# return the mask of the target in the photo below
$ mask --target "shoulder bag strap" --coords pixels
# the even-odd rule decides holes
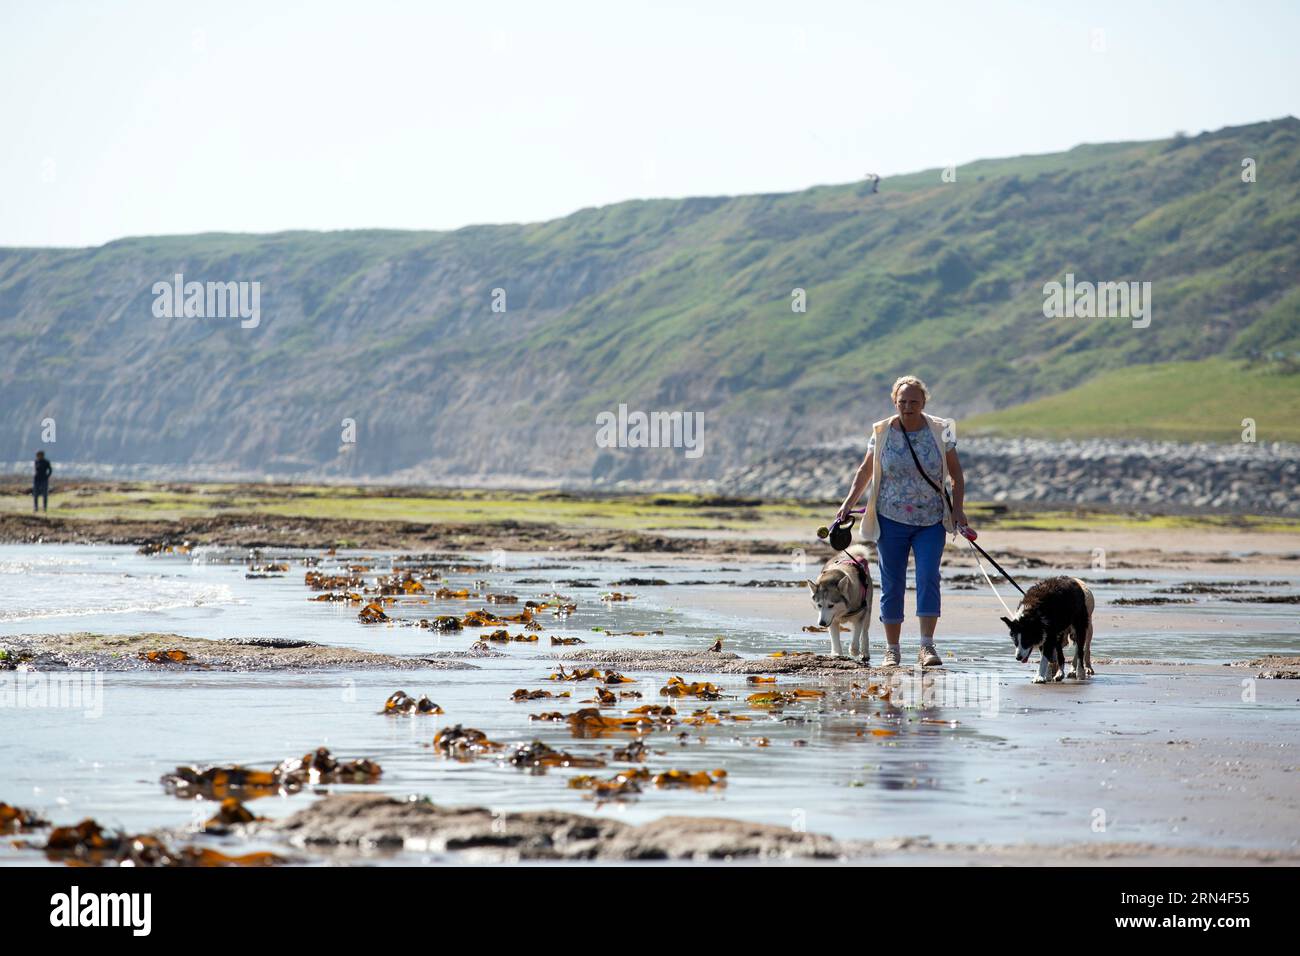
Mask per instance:
[[[905,428],[899,419],[900,430],[903,434],[917,470],[924,479],[935,491],[939,493],[947,505],[950,513],[953,511],[951,499],[945,489],[941,488],[928,474],[920,462],[910,438]]]

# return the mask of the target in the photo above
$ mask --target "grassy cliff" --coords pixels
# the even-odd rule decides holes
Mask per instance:
[[[1247,420],[1254,420],[1255,441],[1300,441],[1300,372],[1288,364],[1263,365],[1218,358],[1195,361],[1133,366],[1099,375],[1080,386],[999,412],[972,417],[963,423],[968,434],[994,434],[1070,438],[1118,436],[1183,441],[1241,441]]]
[[[1248,415],[1278,434],[1289,426],[1268,416],[1293,407],[1297,380],[1277,360],[1300,352],[1300,122],[1291,118],[1170,140],[1082,146],[1064,153],[973,162],[946,183],[937,169],[885,180],[876,194],[862,184],[825,186],[788,194],[625,202],[538,224],[472,227],[445,233],[378,231],[136,238],[80,250],[0,249],[0,457],[29,459],[47,417],[58,422],[57,459],[110,462],[209,463],[277,472],[301,470],[341,474],[671,474],[702,478],[777,444],[842,436],[887,409],[887,386],[901,372],[921,374],[935,389],[934,410],[1009,428],[1031,422],[1049,433],[1235,435]],[[595,414],[618,406],[706,414],[705,455],[687,460],[679,450],[601,450],[595,446]],[[222,319],[157,319],[151,314],[152,285],[181,271],[190,280],[261,282],[263,315],[256,330]],[[1125,319],[1043,318],[1043,286],[1069,272],[1081,280],[1152,282],[1152,322],[1140,330]],[[1230,402],[1200,401],[1203,374],[1233,392]],[[1125,409],[1122,392],[1139,384],[1158,410]],[[345,417],[358,423],[355,445],[340,440]],[[1241,162],[1257,162],[1257,182],[1242,182]],[[505,290],[507,310],[492,312],[493,289]],[[791,311],[794,289],[805,290],[807,311]]]

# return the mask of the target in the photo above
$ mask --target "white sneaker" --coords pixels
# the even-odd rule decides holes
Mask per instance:
[[[883,662],[883,666],[901,666],[901,659],[898,645],[887,645]]]
[[[937,653],[936,647],[932,644],[921,645],[918,655],[918,663],[923,667],[931,667],[942,666],[943,662]]]

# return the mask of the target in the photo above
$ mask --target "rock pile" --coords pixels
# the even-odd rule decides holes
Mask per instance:
[[[1092,504],[1172,510],[1287,515],[1300,515],[1300,446],[1282,443],[1238,444],[1190,443],[1095,439],[1068,441],[1021,439],[972,438],[960,441],[958,446],[967,480],[967,496],[972,500],[1063,505]],[[727,494],[833,500],[843,497],[864,449],[861,445],[842,445],[783,449],[749,465],[729,470],[716,485],[716,490]]]

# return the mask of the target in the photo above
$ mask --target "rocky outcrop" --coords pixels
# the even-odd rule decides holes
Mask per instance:
[[[1225,513],[1270,515],[1300,515],[1300,445],[1285,443],[1191,443],[1097,439],[1059,441],[978,437],[958,442],[971,501],[1075,507],[1079,505],[1173,513]],[[665,492],[674,490],[759,499],[788,498],[832,502],[842,498],[865,449],[862,441],[843,441],[803,447],[791,446],[726,469],[719,478],[700,480],[630,477],[621,479],[556,477],[542,479],[514,474],[442,476],[432,482],[435,486],[536,488],[561,487],[575,491]],[[258,480],[253,473],[214,474],[199,466],[84,466],[73,463],[61,472],[120,478]],[[305,529],[326,524],[319,519],[293,519],[297,542],[248,526],[243,544],[311,544]],[[31,522],[30,531],[48,541],[64,539],[57,524]],[[365,532],[357,521],[349,528],[335,521],[327,532],[355,538]],[[402,532],[429,534],[428,527],[385,528],[390,540]],[[26,541],[20,529],[0,528],[0,538]],[[308,472],[276,477],[309,481],[321,480],[321,473]],[[30,470],[30,463],[12,463],[11,471]],[[472,535],[476,528],[464,525],[457,533]],[[205,529],[196,527],[184,533],[201,537]],[[15,515],[10,524],[28,521],[25,515]],[[221,522],[206,518],[204,527]],[[244,520],[231,516],[226,525]],[[370,484],[394,485],[392,480]]]
[[[317,670],[349,670],[472,669],[476,666],[462,660],[401,656],[323,645],[308,641],[261,638],[211,640],[173,634],[143,633],[131,635],[112,635],[78,632],[59,634],[32,634],[0,637],[0,670],[19,668],[32,671],[182,671],[205,670],[251,672]]]
[[[539,860],[688,860],[836,858],[844,854],[843,847],[831,838],[766,824],[710,817],[666,817],[637,827],[616,820],[553,810],[497,814],[485,807],[445,807],[427,801],[401,800],[379,795],[343,794],[322,799],[282,821],[266,825],[263,832],[301,846],[367,846],[410,849],[425,852],[466,851],[495,858]]]
[[[967,483],[967,498],[974,501],[1017,502],[1066,506],[1099,505],[1175,511],[1210,511],[1288,515],[1300,515],[1300,446],[1282,443],[1240,444],[1188,443],[1106,440],[1051,441],[1038,439],[969,438],[958,443]],[[841,443],[833,446],[786,449],[728,473],[715,486],[719,492],[763,497],[842,498],[865,448]]]
[[[788,653],[780,657],[743,658],[728,652],[623,649],[617,650],[582,649],[553,656],[567,664],[578,663],[616,668],[621,671],[651,671],[655,672],[763,675],[780,674],[784,675],[817,676],[888,674],[893,672],[885,668],[872,669],[855,659],[807,652]],[[821,634],[809,634],[809,643],[822,642],[823,646],[829,639]]]

